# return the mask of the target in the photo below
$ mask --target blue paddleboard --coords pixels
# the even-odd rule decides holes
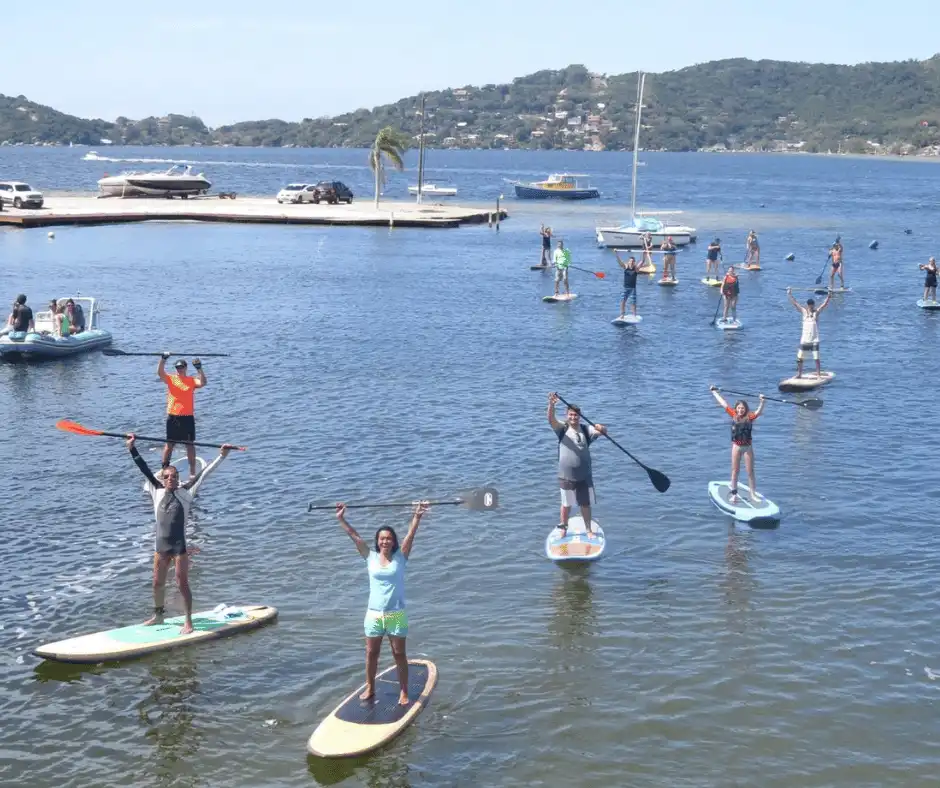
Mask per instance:
[[[750,489],[746,484],[738,483],[738,503],[730,503],[730,481],[711,481],[708,486],[709,497],[714,505],[721,511],[739,521],[756,528],[774,528],[779,524],[780,516],[780,509],[775,503],[764,497],[756,504],[750,500],[751,493]]]

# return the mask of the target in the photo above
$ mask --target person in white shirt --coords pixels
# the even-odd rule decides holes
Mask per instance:
[[[797,356],[797,378],[802,377],[804,353],[811,352],[816,365],[816,375],[821,376],[821,366],[819,350],[818,316],[829,304],[832,294],[831,289],[822,304],[817,308],[813,298],[808,299],[805,306],[800,305],[792,295],[792,289],[788,287],[787,292],[789,300],[802,314],[802,331],[799,350]]]

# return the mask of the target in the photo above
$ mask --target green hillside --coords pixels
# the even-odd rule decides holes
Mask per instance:
[[[642,147],[663,150],[744,149],[868,152],[936,153],[930,146],[940,145],[940,55],[927,60],[849,66],[729,59],[647,76]],[[637,74],[601,75],[574,64],[559,71],[542,71],[499,85],[468,86],[426,93],[425,137],[431,147],[516,148],[631,149]],[[334,117],[290,122],[275,119],[242,122],[209,130],[199,118],[176,115],[134,121],[119,117],[115,123],[73,117],[19,98],[0,97],[0,144],[69,143],[99,144],[101,137],[128,144],[171,144],[368,147],[379,129],[390,124],[416,138],[419,128],[416,96],[371,109],[360,109]]]

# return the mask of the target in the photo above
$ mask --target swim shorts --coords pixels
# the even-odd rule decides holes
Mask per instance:
[[[194,416],[190,415],[168,415],[166,421],[166,442],[195,441],[195,423]]]
[[[636,303],[636,288],[632,287],[628,287],[623,290],[621,298],[622,301],[627,301],[635,305]]]
[[[554,278],[556,283],[563,282],[567,283],[568,279],[568,268],[556,268]]]
[[[819,342],[815,342],[813,343],[804,343],[800,345],[797,356],[798,361],[804,361],[804,353],[812,352],[812,358],[815,362],[819,360]]]
[[[406,611],[403,609],[383,612],[371,610],[367,610],[364,621],[364,631],[366,637],[380,637],[387,635],[398,637],[406,637],[408,632],[408,623]]]
[[[561,505],[566,507],[583,506],[591,506],[596,502],[594,489],[592,483],[587,481],[572,481],[564,479],[559,479],[561,501]]]

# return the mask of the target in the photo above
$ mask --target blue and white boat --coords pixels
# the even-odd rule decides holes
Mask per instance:
[[[7,332],[0,336],[0,359],[14,360],[56,359],[100,349],[111,344],[113,335],[99,326],[100,311],[95,298],[75,296],[72,300],[82,308],[86,322],[85,331],[65,337],[56,336],[51,311],[38,312],[34,314],[34,332]],[[68,297],[58,299],[58,303],[61,308],[68,301]]]
[[[546,181],[524,183],[517,181],[509,181],[513,184],[517,198],[524,199],[554,199],[579,200],[596,198],[600,196],[599,191],[590,184],[587,174],[556,173],[550,175]]]

